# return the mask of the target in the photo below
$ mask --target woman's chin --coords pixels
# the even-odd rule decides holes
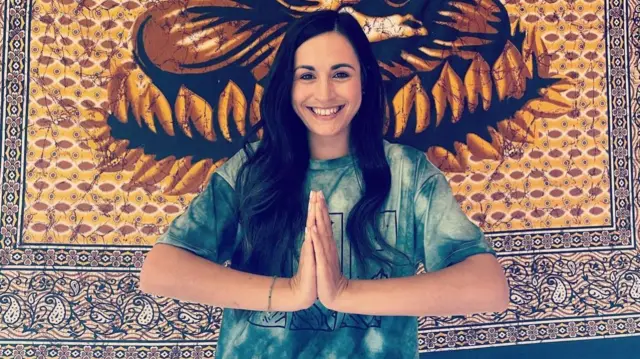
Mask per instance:
[[[333,130],[321,129],[317,129],[311,128],[313,129],[309,129],[309,132],[310,136],[318,138],[335,138],[337,139],[343,136],[348,136],[348,131],[337,129]]]

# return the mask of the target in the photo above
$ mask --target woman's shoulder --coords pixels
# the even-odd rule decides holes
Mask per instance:
[[[235,181],[239,171],[242,166],[248,159],[247,153],[243,145],[233,156],[232,156],[225,161],[214,173],[219,175],[228,182],[231,187],[235,189]],[[260,141],[256,141],[254,142],[250,142],[247,147],[249,148],[250,153],[255,152],[258,147]]]
[[[443,173],[427,158],[426,153],[412,146],[396,143],[392,143],[386,140],[385,139],[384,144],[386,157],[392,172],[392,174],[397,173],[411,172],[411,175],[415,176],[417,181],[424,180],[434,175]]]

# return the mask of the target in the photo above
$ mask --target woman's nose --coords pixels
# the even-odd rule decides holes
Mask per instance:
[[[334,95],[334,90],[332,82],[329,80],[321,80],[317,82],[316,94],[316,98],[320,101],[326,101],[331,100]]]

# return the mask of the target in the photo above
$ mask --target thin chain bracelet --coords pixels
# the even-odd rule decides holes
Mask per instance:
[[[271,312],[271,301],[273,289],[274,286],[277,278],[278,277],[274,275],[273,278],[270,288],[269,292],[268,301],[268,306],[267,311],[270,312]]]

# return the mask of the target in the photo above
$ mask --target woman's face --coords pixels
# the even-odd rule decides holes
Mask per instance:
[[[311,137],[321,137],[338,141],[348,141],[350,123],[359,109],[362,99],[361,76],[360,65],[355,51],[347,39],[342,35],[336,32],[328,32],[312,38],[302,44],[295,53],[292,95],[292,106],[309,131]]]

